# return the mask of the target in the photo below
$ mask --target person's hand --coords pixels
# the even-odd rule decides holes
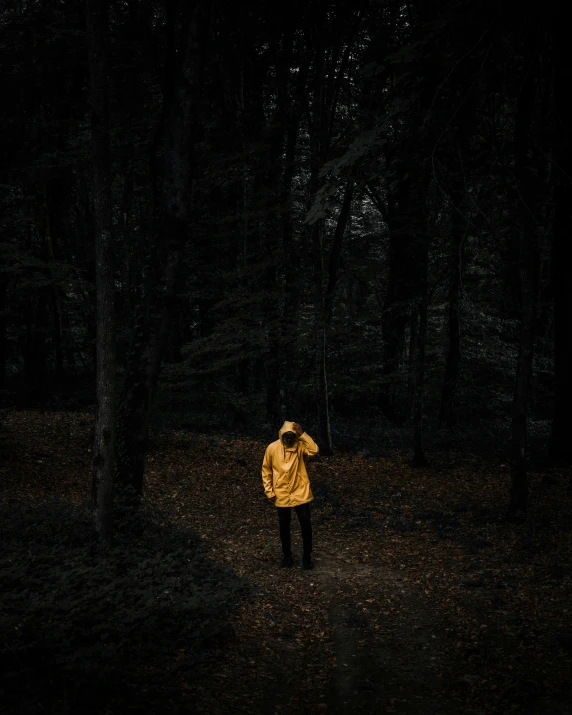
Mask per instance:
[[[298,437],[302,435],[303,434],[303,430],[299,424],[294,422],[293,423],[293,427]]]

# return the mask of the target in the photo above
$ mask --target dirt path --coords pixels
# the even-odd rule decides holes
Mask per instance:
[[[442,626],[429,607],[423,592],[407,583],[406,574],[392,570],[374,560],[364,561],[363,556],[336,549],[334,543],[325,540],[321,549],[314,554],[314,570],[279,569],[275,549],[269,549],[243,574],[263,586],[259,598],[249,601],[249,610],[238,622],[238,660],[230,654],[224,669],[214,674],[213,688],[207,699],[198,703],[198,712],[306,715],[325,712],[334,715],[393,713],[404,715],[446,715],[459,712],[459,702],[452,703],[443,698],[441,683],[457,669],[446,659]],[[253,632],[252,623],[264,624],[258,632]]]
[[[315,560],[314,578],[319,582],[328,611],[336,655],[336,666],[327,691],[327,711],[341,715],[378,712],[409,713],[447,713],[456,711],[455,706],[441,701],[439,695],[439,681],[445,665],[439,626],[419,595],[407,585],[399,574],[375,563],[362,563],[329,551],[323,551]],[[406,620],[394,617],[397,608],[410,614]]]

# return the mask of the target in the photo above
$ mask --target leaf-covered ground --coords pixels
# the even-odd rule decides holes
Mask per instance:
[[[507,524],[503,517],[509,477],[507,465],[467,457],[434,455],[430,469],[412,469],[404,458],[371,460],[355,454],[315,459],[308,465],[313,488],[314,570],[279,569],[280,550],[275,509],[266,499],[261,488],[260,465],[265,445],[255,441],[208,437],[183,432],[155,436],[148,461],[145,499],[162,506],[174,523],[194,528],[206,542],[210,559],[223,562],[256,586],[252,593],[237,602],[231,617],[235,637],[198,673],[180,673],[180,696],[190,712],[211,713],[540,713],[571,714],[570,687],[572,672],[572,497],[566,492],[568,473],[554,469],[531,474],[531,509],[527,524]],[[33,499],[54,493],[76,501],[89,497],[92,417],[88,414],[13,412],[3,427],[1,477],[4,492]],[[299,529],[294,515],[292,527],[295,556],[301,557]]]

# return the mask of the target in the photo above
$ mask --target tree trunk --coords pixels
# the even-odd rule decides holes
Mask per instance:
[[[400,369],[405,347],[406,331],[411,311],[410,303],[414,296],[411,275],[411,265],[413,245],[410,233],[409,193],[411,189],[409,180],[401,179],[395,194],[389,202],[387,219],[389,234],[389,267],[387,281],[387,289],[382,312],[383,358],[383,384],[379,397],[380,408],[388,420],[401,423],[405,417],[404,387],[400,380]],[[395,170],[404,173],[405,168],[396,166]]]
[[[511,439],[510,453],[511,457],[511,478],[510,497],[507,515],[511,518],[521,518],[525,516],[528,504],[528,482],[525,451],[527,434],[527,408],[530,380],[532,373],[534,342],[533,330],[535,310],[534,295],[530,264],[533,259],[532,242],[532,232],[521,226],[520,243],[521,317],[520,340],[512,408]]]
[[[316,351],[317,357],[316,394],[318,413],[318,432],[321,452],[325,455],[331,454],[333,449],[331,436],[327,371],[327,328],[325,296],[325,285],[326,275],[324,259],[324,227],[322,219],[310,227],[314,256],[315,316]],[[322,31],[318,30],[313,86],[312,106],[310,128],[310,169],[309,196],[311,205],[319,186],[319,171],[324,155],[326,120],[324,109],[325,100],[324,91],[326,50]]]
[[[568,27],[564,17],[555,12],[552,29],[553,55],[553,99],[555,148],[553,173],[555,184],[553,231],[552,271],[554,290],[554,399],[551,441],[551,453],[558,459],[572,462],[572,287],[569,276],[568,249],[572,235],[572,146],[570,139],[570,124],[572,120],[569,98],[572,75],[572,61],[570,57]]]
[[[460,323],[459,310],[461,290],[462,261],[462,250],[463,238],[461,230],[462,218],[460,211],[460,198],[458,194],[453,209],[451,232],[450,283],[449,294],[448,323],[448,343],[439,417],[440,424],[452,428],[455,422],[455,417],[453,407],[453,400],[456,392],[461,354],[460,345]]]
[[[5,317],[8,309],[6,297],[7,297],[7,285],[5,281],[0,281],[0,400],[2,397],[1,393],[6,387],[7,365],[7,351],[6,328],[6,322]]]
[[[332,314],[334,292],[338,277],[338,269],[342,243],[350,213],[354,187],[354,183],[351,179],[347,184],[334,235],[329,257],[326,283],[326,275],[324,249],[323,224],[319,224],[318,246],[317,250],[319,265],[319,283],[321,290],[318,297],[321,313],[318,317],[319,325],[318,392],[318,405],[321,446],[322,454],[331,455],[333,451],[331,433],[328,380],[328,335]]]
[[[64,375],[64,365],[62,339],[62,320],[59,296],[60,291],[58,286],[50,286],[49,291],[49,302],[51,311],[52,339],[55,356],[55,386],[59,387],[62,383]],[[43,256],[46,261],[53,261],[57,258],[52,226],[53,225],[46,183],[41,181],[41,192],[39,197],[41,221],[41,231],[43,242]]]
[[[114,298],[115,288],[115,277],[111,228],[112,224],[109,113],[106,67],[107,8],[104,3],[97,0],[86,0],[87,36],[88,40],[92,115],[91,120],[93,163],[93,191],[96,277],[96,316],[97,328],[96,351],[96,408],[92,491],[93,495],[93,525],[96,542],[110,546],[113,536],[113,496],[115,463],[116,397],[115,316]]]
[[[167,342],[171,317],[174,310],[184,247],[188,239],[191,192],[191,157],[193,120],[192,109],[199,110],[195,102],[198,92],[199,32],[201,28],[202,5],[198,2],[189,13],[186,28],[185,47],[179,68],[175,75],[167,123],[167,145],[164,162],[163,223],[160,236],[155,237],[156,245],[149,256],[165,254],[159,285],[153,285],[151,276],[147,287],[145,304],[140,306],[124,381],[119,411],[117,484],[122,507],[139,505],[143,490],[145,459],[148,444],[149,426],[155,391]]]
[[[533,70],[534,62],[531,58],[534,51],[532,30],[525,45],[525,77],[516,110],[514,134],[516,191],[517,195],[515,208],[518,232],[515,238],[518,254],[520,293],[520,337],[513,397],[510,447],[511,469],[511,482],[507,518],[520,519],[525,518],[528,504],[528,481],[526,460],[527,408],[534,350],[534,330],[536,306],[535,229],[531,213],[534,209],[534,188],[529,156],[530,149],[528,135],[534,98]]]
[[[61,386],[64,379],[65,368],[64,363],[63,338],[62,331],[62,319],[60,299],[60,291],[58,287],[52,287],[50,290],[50,298],[52,321],[52,338],[54,346],[55,356],[55,383],[57,387]]]
[[[333,239],[328,262],[328,273],[325,300],[325,307],[327,327],[329,327],[332,315],[333,301],[336,286],[338,279],[338,272],[344,235],[350,218],[354,189],[354,182],[350,179],[346,185]]]
[[[48,386],[49,374],[47,363],[47,358],[45,337],[49,327],[48,305],[45,301],[45,293],[29,296],[25,301],[22,308],[26,333],[20,333],[19,341],[24,367],[26,382],[30,397],[35,400],[41,401],[45,395]]]
[[[271,336],[268,341],[268,352],[264,367],[266,395],[266,414],[268,422],[271,426],[279,423],[281,418],[280,379],[279,348],[279,341],[275,339]],[[271,330],[272,334],[275,331]]]
[[[322,326],[319,358],[318,375],[318,399],[319,421],[319,431],[321,443],[321,451],[326,456],[331,455],[333,451],[331,432],[328,379],[327,361],[328,357],[327,336],[327,332],[324,321]]]
[[[294,231],[293,218],[293,199],[292,192],[297,165],[296,152],[306,91],[307,63],[302,63],[303,69],[298,73],[293,102],[291,95],[286,103],[286,125],[284,167],[280,197],[282,252],[284,263],[284,282],[285,286],[284,307],[281,322],[281,338],[282,368],[287,374],[287,366],[294,362],[295,341],[291,338],[297,334],[297,324],[301,299],[299,241]],[[292,413],[297,396],[283,387],[287,378],[286,373],[280,387],[280,406],[284,417]]]
[[[291,322],[293,305],[288,301],[289,286],[286,277],[278,267],[287,264],[294,248],[290,245],[285,249],[282,239],[277,241],[273,238],[280,235],[283,228],[280,201],[273,212],[270,206],[283,197],[283,158],[288,128],[288,107],[290,83],[289,78],[292,62],[293,36],[292,27],[286,27],[283,37],[283,45],[280,50],[278,41],[274,48],[276,54],[277,100],[276,109],[270,124],[263,132],[266,148],[262,166],[256,166],[253,193],[262,199],[270,214],[262,225],[259,238],[262,253],[266,253],[268,264],[265,274],[265,281],[269,298],[264,305],[264,317],[267,328],[267,346],[264,371],[266,396],[266,416],[270,425],[275,425],[283,421],[281,398],[281,389],[283,382],[282,368],[284,364],[283,347],[288,335],[286,321]],[[264,237],[265,232],[272,237]]]
[[[414,431],[414,446],[413,465],[417,467],[423,467],[427,465],[423,444],[423,414],[425,363],[428,319],[428,254],[429,246],[424,219],[419,223],[419,229],[424,233],[419,238],[419,255],[417,262],[419,269],[419,323],[417,341],[417,352],[415,358],[415,381],[412,412]],[[422,201],[424,193],[418,198]]]
[[[419,309],[417,305],[411,312],[409,324],[409,338],[408,361],[408,381],[406,414],[405,418],[410,421],[413,415],[413,411],[415,396],[416,372],[416,365],[418,353],[419,325]]]
[[[36,371],[36,365],[34,345],[34,316],[33,299],[30,295],[24,302],[22,308],[25,330],[20,333],[18,341],[22,357],[25,378],[27,389],[29,394],[34,395],[36,391],[37,380]]]
[[[332,455],[333,449],[331,434],[327,364],[328,353],[327,346],[327,322],[325,299],[325,291],[323,285],[325,275],[323,237],[323,226],[320,222],[316,230],[314,239],[316,244],[315,250],[317,266],[315,272],[316,288],[316,303],[315,312],[316,316],[317,352],[318,359],[317,372],[317,401],[319,426],[320,450],[323,455]]]
[[[564,176],[560,181],[555,193],[555,209],[553,223],[553,245],[552,268],[554,288],[554,399],[551,444],[551,451],[554,457],[572,463],[572,287],[569,276],[569,268],[568,250],[572,233],[572,196],[569,180]],[[572,161],[565,167],[560,164],[564,170],[572,171]]]

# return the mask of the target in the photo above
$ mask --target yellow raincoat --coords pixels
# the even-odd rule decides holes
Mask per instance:
[[[314,500],[305,464],[305,457],[316,455],[319,451],[318,446],[310,436],[305,432],[297,438],[292,448],[287,448],[282,441],[282,435],[286,432],[295,432],[292,421],[285,421],[279,432],[279,439],[268,446],[265,453],[262,468],[262,478],[264,490],[268,498],[276,496],[275,507],[292,507]]]

